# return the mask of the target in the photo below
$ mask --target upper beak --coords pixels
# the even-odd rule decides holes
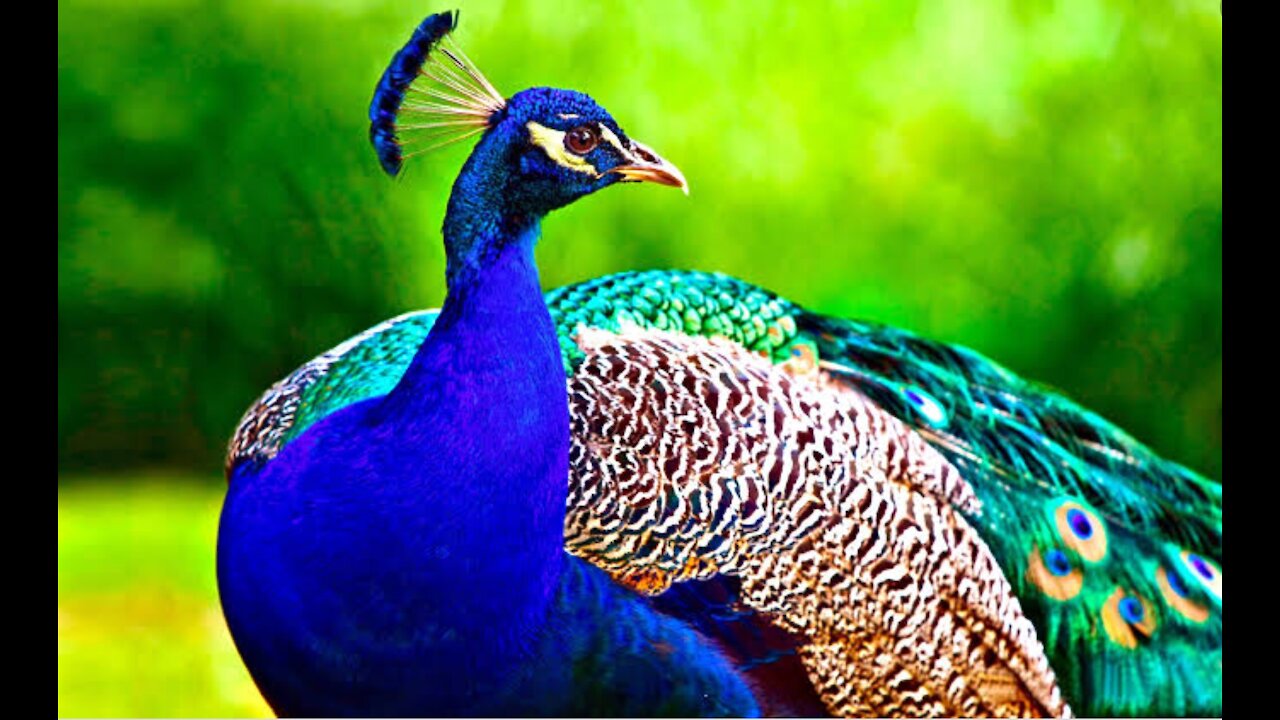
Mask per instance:
[[[617,173],[623,176],[624,180],[653,182],[658,184],[680,188],[687,196],[689,192],[688,184],[681,171],[642,143],[632,140],[629,154],[631,162],[611,169],[607,172]]]

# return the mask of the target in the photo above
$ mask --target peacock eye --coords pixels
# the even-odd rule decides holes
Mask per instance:
[[[568,150],[578,155],[584,155],[592,150],[598,145],[600,138],[598,129],[593,125],[582,125],[569,130],[565,136],[565,145]]]

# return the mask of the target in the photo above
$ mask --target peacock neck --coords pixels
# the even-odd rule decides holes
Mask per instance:
[[[555,329],[542,295],[534,254],[540,218],[506,211],[500,199],[476,194],[476,186],[465,174],[456,185],[444,226],[448,259],[448,292],[439,317],[399,384],[382,402],[377,419],[396,428],[398,455],[411,464],[398,507],[425,519],[415,532],[426,557],[418,563],[425,595],[437,598],[436,615],[450,618],[456,642],[440,644],[440,657],[457,656],[457,662],[497,664],[497,655],[507,662],[531,642],[552,599],[563,565],[563,525],[567,486],[569,439],[568,397]],[[490,193],[499,186],[483,182]]]
[[[494,271],[504,272],[498,257],[514,245],[529,252],[529,259],[538,236],[541,215],[527,211],[514,200],[515,193],[510,181],[510,168],[515,163],[510,150],[513,144],[506,126],[500,126],[484,136],[466,162],[452,188],[443,227],[447,263],[446,276],[449,298],[454,298],[482,280],[478,275]],[[536,282],[536,270],[530,261],[528,275]]]

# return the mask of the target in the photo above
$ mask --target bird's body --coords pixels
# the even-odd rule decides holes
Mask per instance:
[[[738,279],[695,272],[657,271],[619,274],[542,294],[533,255],[541,215],[622,178],[683,185],[677,170],[625,134],[589,97],[536,88],[479,111],[484,134],[455,185],[444,227],[450,288],[443,309],[404,315],[356,336],[274,385],[245,416],[232,440],[219,548],[219,583],[229,627],[252,674],[277,713],[293,715],[590,714],[647,715],[861,714],[914,715],[1218,714],[1221,706],[1221,487],[1157,456],[1103,419],[969,351],[872,324],[824,317]],[[372,110],[373,140],[385,169],[399,170],[400,144],[390,123],[425,55],[453,25],[449,15],[428,17],[384,78]]]
[[[748,672],[765,675],[808,655],[799,605],[771,597],[768,582],[787,578],[775,560],[765,567],[742,560],[730,539],[766,546],[750,529],[780,530],[776,516],[752,517],[750,492],[786,484],[724,462],[730,441],[747,450],[780,436],[763,422],[749,438],[749,422],[712,427],[711,418],[723,418],[743,381],[719,377],[727,362],[759,373],[776,367],[763,392],[779,400],[777,381],[799,385],[815,406],[824,392],[848,398],[805,417],[858,417],[850,403],[860,403],[884,425],[858,439],[904,449],[904,459],[932,455],[921,447],[929,437],[944,465],[913,465],[900,484],[935,482],[908,502],[884,503],[881,511],[936,497],[935,510],[972,527],[1022,609],[1009,617],[1026,616],[1072,707],[1087,714],[1214,714],[1220,706],[1220,602],[1198,582],[1193,568],[1165,550],[1172,537],[1215,562],[1221,528],[1219,487],[1154,455],[1113,426],[1055,393],[1035,387],[969,350],[928,341],[893,328],[822,318],[782,298],[728,276],[694,272],[650,271],[614,275],[547,293],[568,380],[573,433],[564,547],[644,592],[655,593],[655,606],[697,626]],[[390,391],[437,319],[433,310],[391,319],[316,359],[276,385],[245,417],[228,458],[232,467],[260,465],[337,409]],[[1046,525],[1055,525],[1055,501],[1071,498],[1096,513],[1119,548],[1092,563],[1060,537],[1044,537]],[[711,399],[702,389],[687,392],[675,376],[639,375],[643,368],[692,371],[688,362],[623,362],[633,352],[679,352],[669,344],[680,338],[722,338],[696,350],[718,352],[719,365],[687,376],[724,392]],[[1160,633],[1107,632],[1108,589],[1124,586],[1147,600],[1161,619]],[[643,411],[674,395],[690,401],[696,423],[645,427]],[[1031,553],[1057,550],[1091,587],[1065,588]],[[684,535],[670,531],[660,544],[648,530],[700,502],[705,511]],[[618,468],[628,455],[643,456],[645,438],[670,450],[643,458],[648,489]],[[877,702],[850,700],[848,709],[883,715],[903,710],[888,691]],[[689,472],[700,442],[716,450],[711,474]],[[857,365],[852,350],[833,361],[808,354],[818,346],[860,348]],[[1175,577],[1187,599],[1178,608],[1157,576]],[[1077,466],[1017,475],[1010,470],[1063,461],[1065,455]],[[1013,424],[1038,429],[1039,442],[1009,441]],[[847,436],[842,444],[816,453],[810,468],[855,445]],[[923,714],[965,714],[966,708],[946,703],[922,708]],[[702,553],[681,553],[703,537],[725,539]],[[881,618],[887,606],[868,600],[865,612]],[[1168,484],[1159,496],[1144,486],[1155,477]],[[1139,507],[1123,516],[1102,508],[1123,507],[1121,501]],[[679,491],[678,503],[667,501],[667,485]],[[980,703],[970,714],[998,714]],[[1092,442],[1093,453],[1065,448]],[[826,479],[834,473],[824,468],[808,477]],[[884,517],[862,528],[889,527]],[[849,484],[870,485],[865,472]],[[790,689],[803,702],[808,688]],[[936,469],[959,468],[957,477]],[[701,486],[706,498],[691,498]]]

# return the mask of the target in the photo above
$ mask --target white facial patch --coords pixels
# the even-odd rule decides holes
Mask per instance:
[[[625,148],[618,137],[606,126],[600,125],[600,131],[602,140],[614,146],[622,156],[633,162],[636,160],[632,153]]]
[[[568,169],[595,177],[599,176],[597,170],[582,157],[572,153],[567,150],[564,143],[565,132],[546,127],[534,121],[529,121],[526,125],[533,143],[542,148],[549,158],[556,163]]]
[[[550,159],[565,168],[599,178],[600,172],[583,157],[568,151],[564,142],[566,132],[544,126],[534,121],[530,121],[525,124],[533,143],[541,147]],[[608,127],[601,125],[599,129],[601,141],[609,144],[616,148],[622,156],[634,162],[635,158],[622,144],[619,138]]]

